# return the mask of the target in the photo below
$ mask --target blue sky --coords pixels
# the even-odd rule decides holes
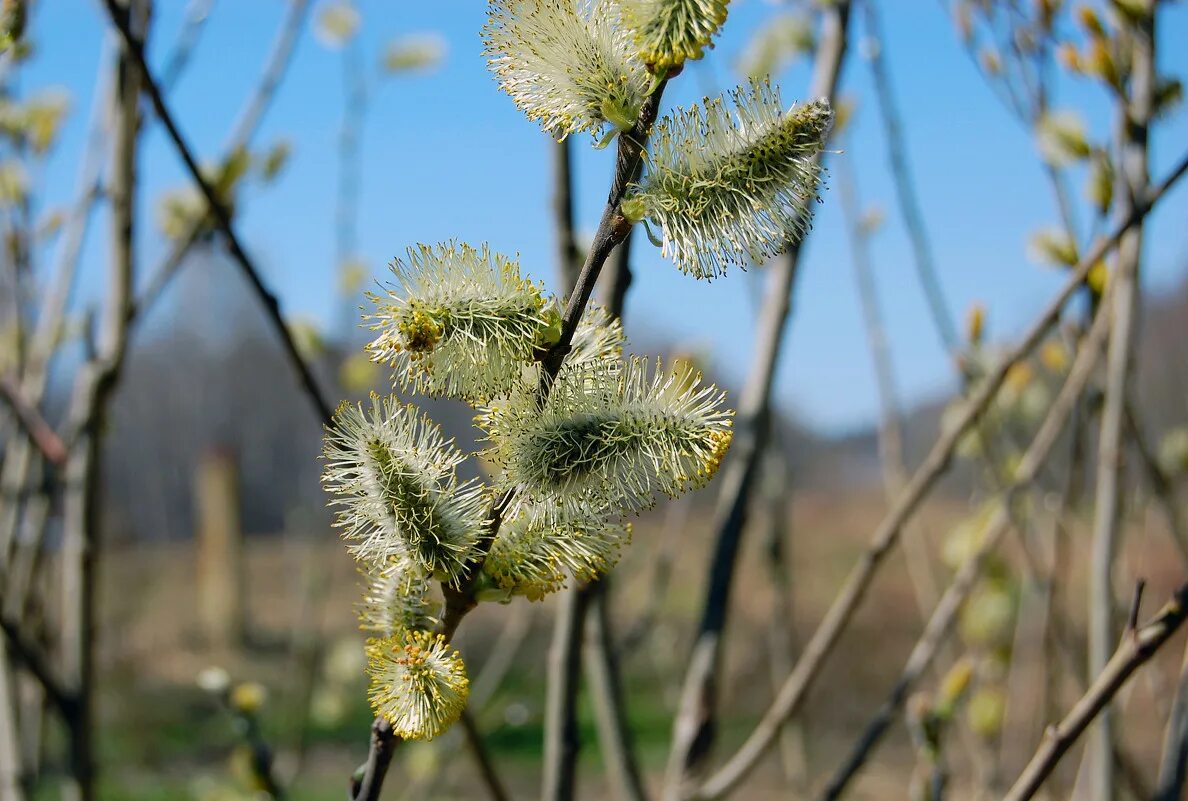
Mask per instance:
[[[396,36],[435,30],[449,43],[448,61],[435,73],[376,84],[364,132],[359,253],[380,278],[386,262],[413,243],[458,238],[521,254],[526,271],[552,283],[553,249],[549,215],[549,141],[498,89],[482,60],[479,36],[485,5],[481,0],[425,2],[362,1],[364,49],[374,65],[384,42]],[[972,67],[938,1],[883,0],[886,47],[945,295],[960,317],[975,300],[987,304],[990,336],[1003,339],[1020,330],[1060,286],[1060,274],[1026,260],[1028,234],[1057,217],[1030,138],[1022,132]],[[286,82],[256,142],[262,144],[284,137],[294,148],[291,165],[275,185],[250,192],[237,226],[288,313],[330,325],[336,318],[334,263],[335,146],[343,107],[341,54],[322,47],[307,29]],[[873,421],[879,407],[836,193],[826,192],[805,255],[775,392],[778,404],[825,432],[843,432]],[[843,157],[851,162],[865,204],[881,206],[888,221],[872,243],[873,261],[899,384],[908,403],[934,396],[952,387],[952,368],[940,348],[917,283],[908,243],[899,221],[867,65],[854,56],[843,78],[843,93],[857,99],[857,115]],[[630,331],[648,331],[707,351],[716,369],[737,384],[749,365],[757,271],[703,284],[682,275],[641,237],[626,323]],[[193,147],[210,158],[218,153],[263,64],[286,5],[282,0],[218,0],[192,64],[168,100]],[[65,203],[72,196],[103,34],[102,5],[91,0],[40,2],[32,27],[39,54],[26,73],[25,89],[61,84],[73,97],[73,113],[44,176],[42,208]],[[716,86],[727,88],[738,80],[732,66],[746,41],[776,9],[762,0],[734,0],[724,34],[706,62],[686,71],[665,96],[669,104],[687,104]],[[1188,265],[1188,191],[1180,186],[1164,203],[1151,225],[1145,282],[1151,292],[1176,284]],[[613,149],[594,151],[582,138],[576,187],[581,229],[592,231],[605,198]],[[181,164],[155,127],[142,154],[144,220],[163,191],[184,181]],[[1171,5],[1161,31],[1161,69],[1179,75],[1188,73],[1188,5]],[[1182,111],[1158,128],[1153,147],[1154,176],[1160,177],[1188,143],[1188,112]],[[150,57],[161,66],[184,16],[183,0],[158,0]],[[1109,113],[1098,90],[1073,82],[1061,87],[1054,105],[1082,108],[1092,128],[1109,123]],[[104,225],[94,225],[87,243],[80,303],[98,286],[106,251]],[[778,77],[786,102],[806,91],[807,68],[799,66]],[[144,264],[152,265],[166,249],[151,225],[143,225],[139,235]]]

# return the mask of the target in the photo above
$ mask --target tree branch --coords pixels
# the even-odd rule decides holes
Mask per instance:
[[[0,394],[11,409],[22,429],[44,458],[56,467],[64,467],[67,456],[66,446],[51,427],[42,417],[38,409],[25,399],[15,381],[4,375],[0,380]]]
[[[1048,729],[1042,744],[1010,790],[1004,797],[1004,801],[1025,801],[1033,796],[1063,756],[1106,706],[1137,668],[1147,661],[1176,631],[1188,615],[1188,584],[1177,589],[1174,597],[1153,620],[1137,630],[1131,629],[1124,634],[1121,644],[1091,686],[1060,723]]]
[[[1107,236],[1099,239],[1072,271],[1065,285],[1013,348],[1009,350],[968,399],[953,426],[941,435],[892,508],[877,528],[870,546],[854,567],[773,703],[753,732],[734,755],[693,793],[692,798],[702,801],[723,796],[745,777],[772,744],[783,721],[795,714],[865,595],[875,574],[898,537],[901,530],[947,468],[958,443],[993,400],[1011,367],[1032,351],[1059,319],[1064,305],[1081,287],[1089,272],[1188,170],[1188,155],[1184,155],[1165,179],[1148,193],[1128,217]]]
[[[576,786],[576,766],[580,743],[577,715],[583,628],[590,598],[585,586],[571,588],[563,593],[556,613],[554,632],[549,652],[544,727],[542,801],[569,801],[574,797]]]
[[[890,695],[874,716],[846,760],[827,786],[822,797],[828,801],[836,801],[860,770],[898,714],[909,694],[934,658],[966,598],[981,574],[982,566],[1012,524],[1011,505],[1034,481],[1065,427],[1100,360],[1102,348],[1110,331],[1110,315],[1099,310],[1092,327],[1086,336],[1064,383],[1018,466],[1013,479],[986,525],[977,549],[965,562],[935,608]]]
[[[461,724],[466,741],[479,769],[480,775],[492,801],[509,801],[509,796],[495,769],[494,763],[491,758],[477,725],[469,709],[462,711]]]
[[[0,612],[0,629],[5,635],[12,653],[30,672],[42,688],[47,698],[65,720],[73,715],[77,706],[77,695],[68,689],[66,684],[57,674],[37,643],[26,637],[20,624]]]
[[[887,158],[891,169],[901,215],[912,246],[917,274],[944,350],[952,356],[957,354],[960,345],[952,315],[944,296],[927,234],[920,202],[916,192],[908,159],[903,128],[895,99],[885,55],[886,41],[883,34],[877,0],[864,0],[866,35],[874,40],[869,65],[876,93],[887,149]]]
[[[730,594],[748,513],[770,424],[770,397],[791,305],[791,299],[803,241],[792,244],[785,255],[769,267],[768,284],[758,326],[758,343],[750,376],[742,394],[732,451],[719,482],[719,500],[715,518],[716,537],[699,626],[683,685],[680,704],[674,725],[665,781],[664,798],[678,799],[693,775],[703,768],[716,738],[719,672],[721,668],[722,639],[727,622]],[[841,0],[824,10],[824,35],[817,53],[810,96],[834,98],[847,45],[850,1]]]
[[[275,295],[264,283],[256,267],[244,249],[235,231],[228,211],[204,176],[189,147],[178,128],[151,73],[144,54],[143,45],[130,28],[128,15],[115,0],[103,0],[114,25],[119,32],[142,76],[143,89],[190,174],[191,178],[203,196],[216,225],[225,237],[231,255],[262,304],[265,315],[281,342],[287,358],[297,374],[301,385],[324,424],[329,424],[334,410],[318,385],[309,366],[301,355],[281,315],[279,301]]]
[[[1118,245],[1116,268],[1109,282],[1115,285],[1111,312],[1115,320],[1107,358],[1105,395],[1098,444],[1094,523],[1088,591],[1089,627],[1089,671],[1092,676],[1104,671],[1116,638],[1114,591],[1111,583],[1122,514],[1121,483],[1125,408],[1140,297],[1139,274],[1143,243],[1143,228],[1141,223],[1129,230]],[[1154,110],[1155,75],[1154,2],[1145,3],[1145,21],[1132,27],[1124,24],[1120,36],[1130,40],[1133,48],[1130,98],[1120,97],[1118,128],[1121,156],[1118,194],[1120,215],[1126,217],[1146,191],[1148,180],[1147,129]],[[1105,708],[1089,744],[1090,798],[1094,801],[1108,801],[1114,797],[1114,779],[1112,710]]]

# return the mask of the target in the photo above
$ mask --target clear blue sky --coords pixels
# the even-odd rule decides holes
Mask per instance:
[[[485,4],[479,0],[425,2],[361,1],[365,48],[373,65],[384,42],[397,35],[436,30],[449,44],[448,60],[434,75],[389,81],[377,89],[363,135],[364,172],[360,224],[360,252],[380,278],[386,262],[412,242],[458,238],[521,254],[527,271],[552,283],[553,251],[548,212],[549,168],[547,138],[518,112],[485,69],[479,38]],[[1060,275],[1026,260],[1028,233],[1056,218],[1032,143],[993,96],[960,48],[952,25],[936,0],[883,0],[887,51],[945,292],[959,316],[977,299],[989,307],[990,336],[1002,338],[1020,330],[1059,287]],[[285,312],[329,324],[335,319],[334,264],[335,144],[343,106],[341,54],[323,48],[307,29],[292,69],[257,143],[285,137],[294,145],[294,159],[278,184],[249,193],[238,227],[281,299]],[[843,432],[875,419],[877,400],[836,193],[829,192],[820,208],[803,267],[776,390],[778,402],[825,432]],[[952,386],[952,369],[937,343],[899,221],[866,63],[850,58],[843,92],[859,100],[856,122],[844,158],[852,161],[865,204],[882,206],[889,221],[873,242],[873,259],[900,386],[909,403],[933,396]],[[708,285],[680,275],[641,236],[627,321],[629,330],[656,332],[709,350],[716,368],[738,383],[749,364],[756,274],[739,273]],[[286,4],[280,0],[218,0],[191,66],[169,100],[197,152],[214,157],[263,64]],[[100,3],[90,0],[39,2],[32,32],[39,51],[25,88],[63,84],[73,96],[73,114],[45,176],[44,206],[64,203],[73,194],[75,164],[84,139],[103,27]],[[724,34],[709,58],[676,81],[665,100],[682,104],[737,81],[732,66],[743,45],[775,7],[759,0],[734,0]],[[1145,281],[1150,291],[1173,285],[1188,267],[1188,191],[1181,187],[1164,203],[1151,228]],[[577,182],[581,228],[592,230],[605,196],[613,149],[594,152],[583,138]],[[162,191],[185,180],[179,162],[159,130],[153,128],[142,161],[145,220]],[[1171,6],[1161,33],[1161,68],[1188,76],[1188,5]],[[1188,111],[1182,111],[1160,127],[1153,144],[1154,174],[1159,177],[1188,145]],[[169,50],[187,6],[182,0],[158,0],[151,56],[159,67]],[[1093,126],[1109,118],[1098,91],[1074,83],[1061,89],[1055,103],[1088,109]],[[104,225],[96,225],[88,241],[82,300],[97,286],[106,251]],[[786,102],[806,91],[806,68],[778,76]],[[146,266],[165,251],[152,225],[140,231]]]

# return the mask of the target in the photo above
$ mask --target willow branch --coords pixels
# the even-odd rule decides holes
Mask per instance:
[[[0,628],[8,641],[11,652],[28,670],[36,680],[51,703],[66,720],[73,715],[77,704],[77,697],[57,673],[38,644],[26,636],[19,622],[12,619],[5,614],[0,613]]]
[[[204,30],[215,0],[190,0],[182,27],[166,65],[161,74],[161,86],[167,92],[172,89],[186,68]]]
[[[544,721],[542,797],[546,801],[560,801],[572,798],[575,790],[577,761],[581,747],[577,716],[583,632],[591,594],[587,583],[566,590],[557,608],[548,659]],[[557,268],[561,285],[567,291],[577,285],[580,262],[575,236],[571,142],[567,138],[552,145],[554,189],[552,201],[553,227],[557,242]]]
[[[277,297],[264,283],[257,268],[243,247],[234,229],[229,212],[203,174],[190,148],[178,128],[146,61],[142,43],[130,29],[128,15],[115,0],[103,0],[113,23],[120,34],[141,74],[143,89],[174,146],[206,202],[215,224],[224,236],[232,257],[261,303],[265,315],[281,342],[286,356],[298,376],[301,386],[323,423],[329,423],[333,413],[333,408],[318,385],[310,367],[301,355],[283,319]]]
[[[562,316],[562,329],[559,338],[542,360],[542,379],[538,392],[539,402],[543,403],[571,347],[573,335],[589,300],[600,273],[611,252],[627,235],[630,225],[620,212],[619,205],[630,183],[638,177],[647,140],[658,113],[663,92],[668,78],[661,80],[655,91],[644,102],[635,126],[618,137],[615,171],[606,206],[593,242]],[[494,503],[487,532],[477,545],[475,557],[469,564],[457,587],[442,585],[445,601],[441,621],[436,630],[450,640],[465,616],[475,607],[474,588],[483,563],[501,524],[503,515],[513,499],[511,492],[506,492]],[[355,801],[377,801],[398,741],[386,720],[378,717],[372,724],[368,759],[356,772],[351,782],[351,798]]]
[[[468,709],[463,711],[460,722],[469,749],[476,762],[481,777],[491,801],[509,801],[509,796],[503,783],[496,772],[494,763],[486,746],[482,736],[472,715]]]
[[[961,606],[981,574],[983,564],[1012,524],[1011,505],[1035,480],[1070,418],[1101,357],[1102,348],[1110,331],[1110,316],[1100,310],[1078,353],[1065,382],[1019,464],[1013,480],[995,509],[976,550],[965,562],[935,608],[890,695],[870,722],[848,757],[827,786],[821,798],[831,801],[838,799],[865,763],[898,714],[909,694],[933,660],[951,627]]]
[[[701,618],[684,681],[666,772],[664,798],[678,799],[694,775],[704,767],[716,738],[718,682],[722,659],[722,637],[727,624],[730,595],[752,495],[756,484],[770,422],[771,393],[791,306],[792,294],[804,239],[789,246],[787,253],[769,268],[768,284],[757,332],[758,343],[749,377],[741,398],[732,453],[719,480],[719,500],[715,521],[716,537],[708,573]],[[842,0],[824,10],[824,33],[817,53],[810,96],[834,98],[848,41],[850,2]]]
[[[1116,267],[1110,282],[1116,285],[1111,310],[1115,321],[1108,352],[1105,395],[1098,446],[1094,520],[1088,588],[1089,628],[1089,668],[1091,675],[1103,672],[1116,639],[1112,577],[1122,512],[1122,472],[1124,415],[1140,298],[1139,275],[1143,243],[1143,230],[1141,224],[1126,233],[1118,247]],[[1146,21],[1121,34],[1129,38],[1134,49],[1129,101],[1121,97],[1118,124],[1121,158],[1119,182],[1119,211],[1124,217],[1146,190],[1148,179],[1147,129],[1154,110],[1155,75],[1154,56],[1154,0],[1145,4]],[[1090,740],[1090,798],[1094,801],[1112,800],[1114,789],[1112,711],[1106,707]]]
[[[599,734],[601,754],[619,798],[623,801],[646,801],[647,795],[646,788],[636,754],[634,740],[627,717],[619,662],[612,635],[612,622],[608,602],[609,589],[613,586],[608,576],[588,586],[590,596],[586,619],[586,644],[583,652],[584,666]]]
[[[907,155],[904,131],[895,98],[885,54],[886,40],[883,34],[877,0],[864,0],[866,34],[874,40],[869,63],[884,132],[888,160],[892,173],[900,212],[912,246],[917,274],[925,295],[934,324],[945,351],[951,355],[956,354],[960,346],[955,325],[940,282]]]
[[[1029,354],[1059,319],[1064,305],[1080,289],[1089,272],[1188,170],[1188,155],[1184,156],[1168,176],[1138,203],[1131,215],[1106,236],[1098,240],[1073,270],[1065,284],[1015,346],[1009,350],[968,399],[953,426],[942,434],[875,532],[872,542],[851,572],[768,711],[738,751],[691,795],[695,799],[717,799],[734,788],[750,771],[771,746],[783,721],[796,713],[869,588],[872,579],[897,539],[901,530],[948,467],[960,439],[969,431],[996,395],[1011,367]]]
[[[842,159],[837,171],[839,194],[851,249],[851,258],[880,405],[880,422],[878,430],[879,451],[885,496],[890,503],[902,490],[906,482],[906,471],[903,450],[902,418],[895,381],[892,359],[881,312],[871,263],[868,232],[864,231],[852,166],[848,160]],[[903,536],[906,560],[914,597],[922,619],[926,619],[937,600],[938,590],[931,566],[927,543],[919,526],[906,526]],[[869,0],[866,4],[868,9],[874,4]]]
[[[19,424],[26,434],[30,442],[34,444],[45,460],[58,467],[63,467],[67,457],[66,446],[52,428],[44,419],[37,408],[22,395],[20,388],[12,378],[5,376],[0,378],[0,395],[12,411]]]
[[[590,596],[582,587],[576,587],[564,592],[555,619],[554,632],[548,658],[548,673],[544,728],[545,732],[543,762],[542,801],[568,801],[574,797],[576,786],[576,764],[580,746],[580,738],[577,716],[577,702],[581,665],[582,630]]]
[[[1004,801],[1025,801],[1034,795],[1064,755],[1084,731],[1105,708],[1113,697],[1135,671],[1153,655],[1176,631],[1188,615],[1188,584],[1175,591],[1175,595],[1155,619],[1138,629],[1130,629],[1124,635],[1120,645],[1091,686],[1060,723],[1048,729],[1038,750],[1010,790],[1004,797]]]

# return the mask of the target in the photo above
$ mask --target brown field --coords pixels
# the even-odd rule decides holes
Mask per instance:
[[[365,750],[368,713],[362,681],[360,640],[351,612],[359,585],[345,549],[328,533],[316,537],[254,536],[248,544],[248,639],[243,648],[215,650],[202,643],[197,622],[193,547],[183,543],[111,550],[102,564],[101,707],[105,794],[112,798],[234,798],[237,738],[229,716],[195,686],[196,673],[208,665],[223,665],[237,681],[258,681],[270,691],[262,716],[266,733],[279,750],[279,772],[291,776],[303,752],[294,797],[336,797]],[[816,688],[789,742],[791,781],[773,756],[738,799],[813,798],[891,685],[922,625],[901,553],[894,553]],[[701,504],[681,523],[681,512],[660,510],[643,517],[615,576],[614,617],[621,631],[632,628],[647,602],[657,554],[667,541],[675,547],[672,581],[655,624],[641,644],[623,656],[633,729],[653,785],[661,778],[671,717],[697,612],[712,514]],[[518,602],[482,607],[465,622],[458,641],[475,682],[510,620],[529,614],[528,633],[498,691],[482,707],[479,719],[516,798],[536,795],[545,654],[553,605]],[[806,496],[795,499],[788,533],[794,637],[807,638],[879,519],[882,499],[869,492],[856,497]],[[735,591],[719,754],[727,754],[742,738],[771,696],[773,680],[769,632],[775,600],[761,540],[767,521],[755,520]],[[1125,739],[1146,783],[1153,780],[1165,713],[1183,649],[1177,639],[1122,693]],[[1007,736],[986,743],[959,726],[946,755],[958,776],[1002,749],[999,782],[1010,782],[1039,736],[1040,674],[1034,661],[1016,681],[1021,704],[1007,708]],[[437,743],[404,747],[387,798],[480,798],[468,755],[449,734]],[[1143,614],[1152,614],[1183,572],[1155,520],[1132,522],[1121,575],[1144,575],[1150,580]],[[904,726],[898,722],[859,783],[854,798],[903,798],[916,759]],[[923,514],[923,528],[933,551],[967,507],[957,501],[936,501]],[[589,707],[584,711],[583,797],[605,791]],[[1073,576],[1069,608],[1081,608],[1081,579]],[[1079,758],[1067,758],[1061,778],[1069,788]],[[319,665],[311,695],[307,678],[311,664]],[[1060,709],[1073,701],[1067,680]]]

